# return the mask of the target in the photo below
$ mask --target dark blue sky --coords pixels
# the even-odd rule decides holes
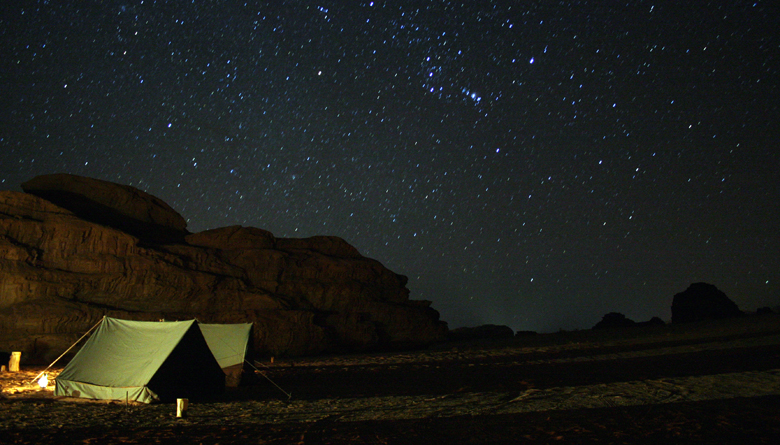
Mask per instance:
[[[698,280],[716,285],[745,310],[780,305],[780,199],[779,94],[780,44],[777,7],[766,1],[694,2],[664,1],[599,2],[295,1],[137,1],[13,2],[0,8],[0,189],[19,190],[19,183],[43,173],[68,172],[135,186],[167,201],[188,220],[191,232],[236,224],[267,229],[279,237],[338,235],[391,270],[408,276],[412,299],[430,299],[451,327],[495,323],[521,330],[590,329],[606,312],[617,311],[640,322],[655,315],[669,320],[672,296]]]

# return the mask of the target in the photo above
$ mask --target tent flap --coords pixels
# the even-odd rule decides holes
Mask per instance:
[[[251,344],[252,323],[230,324],[206,324],[200,323],[199,326],[210,349],[226,376],[226,386],[233,387],[239,386],[244,378],[248,375],[245,371],[245,364],[250,360]]]
[[[237,365],[242,365],[246,358],[252,325],[252,323],[230,324],[205,324],[201,323],[199,326],[210,349],[221,368],[226,368]]]

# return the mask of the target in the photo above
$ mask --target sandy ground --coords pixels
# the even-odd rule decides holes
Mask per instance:
[[[23,368],[23,372],[0,374],[0,443],[524,443],[529,442],[672,443],[776,443],[780,438],[780,316],[761,316],[729,321],[602,332],[585,331],[533,336],[501,341],[442,344],[424,351],[322,357],[258,363],[257,382],[251,386],[229,390],[218,400],[191,404],[185,419],[176,418],[174,404],[128,405],[122,402],[100,402],[53,398],[53,382],[45,390],[29,383],[44,367]],[[60,369],[52,369],[48,375],[53,381]]]

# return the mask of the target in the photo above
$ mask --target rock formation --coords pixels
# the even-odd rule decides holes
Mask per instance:
[[[666,324],[661,318],[657,317],[653,317],[649,320],[644,322],[640,322],[636,323],[638,327],[639,326],[663,326]]]
[[[103,225],[120,229],[145,241],[170,242],[180,241],[187,232],[185,219],[160,199],[134,188],[95,179],[64,174],[41,175],[20,185],[24,191],[45,199],[72,212],[80,218]]]
[[[699,321],[710,319],[717,319],[733,317],[742,315],[743,313],[734,302],[715,286],[707,283],[693,283],[686,290],[674,296],[671,309],[672,313],[672,323]]]
[[[612,328],[629,327],[634,327],[637,323],[630,319],[626,318],[624,314],[615,312],[611,312],[604,315],[601,320],[597,324],[593,326],[593,330]]]
[[[512,338],[514,337],[514,332],[509,326],[502,325],[487,324],[475,327],[462,327],[451,330],[448,335],[448,340],[453,341],[482,340],[492,340]]]
[[[642,322],[636,322],[626,317],[623,313],[612,312],[604,315],[601,320],[591,329],[595,330],[613,328],[652,326],[665,325],[664,321],[657,317],[652,317],[650,320]]]
[[[135,320],[184,319],[196,318],[208,323],[253,322],[257,355],[303,355],[329,351],[421,346],[446,338],[447,328],[427,301],[410,301],[406,277],[394,273],[375,260],[364,257],[341,238],[322,236],[303,239],[284,239],[257,228],[233,226],[192,234],[187,231],[185,220],[161,200],[131,187],[70,175],[48,175],[23,183],[24,192],[0,191],[0,350],[26,350],[24,357],[45,360],[62,352],[104,315]]]

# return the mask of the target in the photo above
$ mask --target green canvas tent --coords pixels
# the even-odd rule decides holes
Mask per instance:
[[[226,386],[238,386],[240,382],[245,369],[245,364],[249,362],[249,355],[251,351],[251,339],[252,323],[230,324],[211,324],[199,323],[199,326],[212,353],[226,375]]]
[[[225,375],[210,350],[196,320],[176,322],[151,322],[131,321],[105,317],[98,328],[56,379],[55,396],[61,396],[116,400],[129,400],[147,403],[158,400],[169,401],[178,398],[196,399],[206,397],[223,391],[225,386]]]

